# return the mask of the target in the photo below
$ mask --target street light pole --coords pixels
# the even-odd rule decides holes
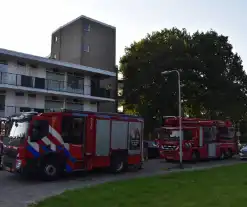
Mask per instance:
[[[183,159],[182,142],[182,117],[181,96],[181,87],[180,76],[180,72],[177,70],[171,70],[169,71],[164,71],[160,74],[165,75],[175,72],[176,74],[177,72],[178,82],[178,106],[179,122],[179,151],[180,165],[181,170],[183,167]]]

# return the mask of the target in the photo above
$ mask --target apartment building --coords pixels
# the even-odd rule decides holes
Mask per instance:
[[[110,91],[97,85],[94,80],[102,80],[116,77],[116,73],[112,71],[108,71],[100,69],[56,60],[8,50],[4,49],[0,49],[0,117],[9,116],[15,113],[26,111],[36,111],[41,112],[60,109],[63,108],[76,110],[95,111],[99,111],[99,103],[114,103],[115,101],[110,95]]]
[[[90,18],[85,16],[81,16],[62,26],[53,32],[52,36],[51,45],[51,58],[58,60],[84,65],[89,67],[98,68],[113,73],[117,73],[116,60],[116,28],[112,26]],[[109,77],[105,79],[94,79],[94,83],[99,86],[110,91],[110,98],[117,100],[117,76]],[[99,102],[99,111],[116,112],[117,110],[117,102]]]

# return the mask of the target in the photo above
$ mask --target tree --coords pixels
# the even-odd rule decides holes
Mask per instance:
[[[124,82],[123,95],[125,110],[134,111],[138,114],[144,117],[146,133],[152,131],[155,127],[159,125],[161,117],[165,115],[178,115],[178,102],[177,95],[178,87],[176,73],[165,76],[161,76],[161,71],[176,69],[180,71],[181,78],[183,113],[192,116],[212,118],[223,118],[230,117],[236,120],[244,116],[246,109],[246,100],[247,78],[242,66],[242,62],[238,54],[232,53],[232,45],[228,42],[228,38],[222,35],[218,35],[215,31],[211,31],[204,33],[197,32],[191,35],[184,29],[179,31],[176,27],[149,34],[143,39],[138,42],[134,42],[131,46],[125,49],[125,54],[120,61],[120,71],[123,75]]]
[[[197,68],[196,69],[202,78],[200,83],[204,86],[203,93],[200,97],[201,103],[206,110],[207,117],[215,118],[229,116],[234,119],[239,119],[246,110],[245,104],[246,98],[244,91],[246,87],[246,75],[244,71],[240,57],[232,52],[232,45],[228,42],[228,38],[222,35],[218,35],[215,31],[208,31],[210,32],[202,33],[196,32],[192,37],[192,42],[191,53],[194,58],[198,60]]]

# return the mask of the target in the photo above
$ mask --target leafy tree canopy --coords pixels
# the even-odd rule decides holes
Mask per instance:
[[[215,119],[217,118],[222,119],[229,117],[234,120],[245,119],[246,109],[246,105],[247,77],[243,69],[242,61],[238,54],[232,51],[232,45],[228,42],[228,37],[221,35],[212,30],[207,32],[197,32],[191,35],[184,29],[180,30],[176,28],[172,28],[149,34],[143,39],[138,42],[135,42],[125,49],[125,54],[120,61],[120,71],[123,75],[124,81],[123,95],[124,101],[124,108],[129,112],[133,112],[143,116],[145,119],[145,127],[147,131],[152,131],[155,126],[161,123],[157,121],[164,115],[178,115],[178,85],[176,72],[165,76],[160,75],[162,71],[179,70],[181,77],[181,87],[182,95],[183,113],[195,117],[203,117]]]

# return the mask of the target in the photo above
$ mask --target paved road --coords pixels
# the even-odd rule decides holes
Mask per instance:
[[[9,172],[0,171],[0,206],[7,207],[24,207],[35,200],[39,200],[51,195],[59,194],[60,193],[67,189],[71,189],[75,188],[82,187],[99,184],[101,183],[123,179],[127,179],[142,176],[148,176],[156,174],[162,174],[167,173],[178,170],[178,164],[166,163],[165,161],[157,160],[150,160],[145,163],[143,170],[136,172],[130,172],[119,175],[113,175],[105,173],[91,173],[86,176],[71,176],[59,181],[53,182],[43,182],[32,180],[22,180],[19,176],[8,173]],[[185,169],[190,170],[194,168],[205,168],[223,165],[229,165],[237,163],[242,161],[235,159],[230,159],[232,160],[216,161],[203,162],[196,164],[190,164],[186,163],[184,166]]]

